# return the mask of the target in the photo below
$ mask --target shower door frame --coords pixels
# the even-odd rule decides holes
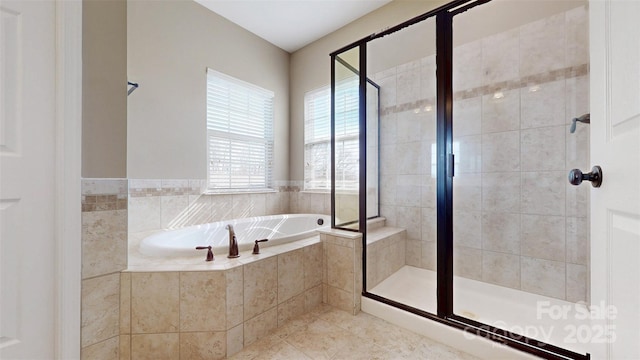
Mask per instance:
[[[359,231],[362,235],[362,296],[369,298],[440,323],[450,326],[525,352],[548,359],[590,359],[590,353],[582,354],[531,338],[516,334],[455,314],[453,304],[453,283],[454,279],[453,258],[453,181],[454,171],[453,136],[453,84],[452,80],[453,46],[453,20],[454,16],[480,5],[490,2],[492,0],[454,0],[444,5],[383,31],[371,35],[339,49],[331,53],[331,97],[332,149],[333,151],[335,111],[334,106],[335,84],[335,64],[340,54],[359,47],[359,121],[360,131],[359,214]],[[437,182],[437,227],[436,252],[437,310],[435,314],[368,292],[366,285],[367,250],[366,241],[366,107],[367,55],[367,42],[386,36],[433,17],[436,19],[436,104]],[[332,186],[331,211],[335,216],[335,190]],[[332,151],[332,168],[335,163],[335,155]],[[336,228],[334,216],[332,216],[332,228]]]

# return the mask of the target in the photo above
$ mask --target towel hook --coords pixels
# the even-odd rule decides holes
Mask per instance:
[[[128,89],[127,96],[128,96],[139,87],[139,84],[137,83],[129,82],[128,80],[128,86],[132,86],[132,87]]]

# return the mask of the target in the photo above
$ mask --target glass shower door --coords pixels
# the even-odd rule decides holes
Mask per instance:
[[[385,229],[370,230],[367,236],[366,261],[366,290],[372,294],[430,313],[436,313],[436,133],[436,110],[435,19],[431,18],[400,31],[374,40],[367,43],[367,73],[370,81],[379,87],[379,166],[377,170],[379,175],[380,216],[384,219]],[[367,164],[368,171],[374,172]]]
[[[588,187],[571,187],[566,179],[570,168],[589,168],[588,154],[589,142],[589,126],[581,122],[571,132],[571,119],[588,113],[589,66],[587,1],[555,2],[495,0],[455,16],[453,36],[453,148],[455,155],[455,170],[453,197],[454,275],[454,313],[518,337],[524,336],[585,354],[584,344],[565,342],[568,328],[581,326],[576,314],[588,301]],[[549,312],[563,308],[572,309],[563,318],[552,318]]]

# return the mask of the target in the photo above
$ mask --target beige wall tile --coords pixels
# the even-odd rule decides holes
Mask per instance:
[[[104,211],[82,212],[82,278],[85,279],[124,270],[127,265],[127,210],[115,210],[111,211]]]
[[[304,291],[304,249],[300,249],[278,255],[277,257],[278,261],[277,270],[278,277],[277,282],[277,290],[278,304],[282,303],[300,294]]]
[[[97,359],[104,360],[120,360],[119,349],[119,340],[117,336],[111,338],[82,348],[81,351],[81,360],[93,360]]]
[[[243,331],[245,325],[241,324],[237,326],[228,330],[227,333],[227,357],[231,356],[242,350],[244,341],[244,336]]]
[[[131,360],[174,360],[180,358],[180,348],[179,333],[162,333],[160,334],[145,334],[131,335]]]
[[[416,238],[411,236],[409,232],[407,232],[407,239],[413,239],[411,240],[420,239],[424,241],[436,241],[437,233],[437,213],[435,208],[421,208],[421,237]]]
[[[566,274],[565,263],[561,262],[532,258],[526,257],[522,257],[521,267],[522,265],[522,290],[533,293],[563,299],[566,297],[565,290],[566,283],[565,274]]]
[[[577,302],[581,301],[585,302],[589,302],[588,285],[589,278],[588,275],[589,271],[586,265],[567,264],[566,272],[566,301]]]
[[[482,173],[482,207],[483,211],[492,212],[520,212],[521,176],[519,172],[508,172],[504,173]]]
[[[397,86],[396,99],[398,104],[412,103],[418,100],[420,95],[420,68],[419,59],[411,63],[417,63],[417,66],[410,66],[404,69],[399,68],[396,76]]]
[[[243,312],[244,314],[244,286],[243,267],[234,267],[236,268],[229,269],[225,271],[226,281],[226,322],[227,320],[226,328],[229,329],[236,326],[244,321]]]
[[[420,266],[421,258],[421,247],[422,241],[416,240],[412,240],[406,239],[406,257],[405,261],[407,265],[418,267]]]
[[[416,166],[416,164],[420,164],[422,146],[420,142],[416,141],[417,142],[404,143],[400,143],[396,145],[396,150],[398,154],[402,154],[402,156],[396,157],[396,168],[397,174],[404,175],[415,175],[420,174],[419,166]]]
[[[523,171],[542,171],[565,170],[565,149],[566,129],[566,125],[559,125],[550,127],[527,129],[521,131],[521,146],[520,150],[521,158],[521,167]]]
[[[354,296],[353,292],[346,291],[332,286],[327,286],[327,299],[326,303],[337,308],[341,310],[346,311],[352,314],[354,313]]]
[[[472,97],[474,98],[461,99],[453,103],[453,112],[455,114],[455,120],[453,123],[453,133],[457,137],[473,135],[477,135],[481,133],[481,118],[482,106],[480,97]]]
[[[180,272],[180,331],[223,331],[227,329],[226,312],[226,279],[223,271],[203,271],[199,272]]]
[[[510,131],[506,132],[482,134],[482,172],[503,172],[516,171],[520,170],[520,131]]]
[[[434,208],[436,207],[437,185],[435,177],[432,177],[429,169],[429,174],[423,175],[421,177],[421,190],[420,194],[421,198],[421,207]]]
[[[421,140],[421,124],[420,119],[416,113],[412,110],[400,112],[396,114],[396,136],[395,143],[403,143],[419,141]]]
[[[454,177],[454,193],[455,195],[453,201],[454,205],[454,209],[458,210],[473,211],[478,211],[483,210],[483,180],[480,174],[460,174]]]
[[[257,340],[269,334],[273,330],[277,328],[277,318],[278,314],[277,307],[274,307],[244,322],[244,346],[248,346]]]
[[[420,267],[426,269],[431,270],[435,270],[436,266],[436,248],[437,246],[435,241],[421,241],[421,263]]]
[[[482,62],[477,60],[482,59],[482,45],[481,41],[475,41],[462,45],[456,45],[453,50],[453,54],[455,61],[453,68],[453,89],[456,91],[464,90],[474,88],[482,85],[483,78],[482,69]]]
[[[180,355],[180,359],[199,360],[211,360],[224,359],[226,356],[226,332],[180,332],[180,344],[179,349]]]
[[[471,279],[482,281],[482,258],[483,250],[470,248],[457,246],[454,250],[454,273],[456,276],[460,276]]]
[[[565,28],[564,13],[560,13],[531,23],[526,24],[520,27],[520,76],[540,74],[552,70],[561,68],[565,66]]]
[[[565,80],[562,80],[521,88],[520,92],[521,106],[521,128],[524,129],[565,124],[567,120],[565,117]]]
[[[309,289],[322,283],[323,259],[323,243],[319,243],[308,246],[303,249],[304,259],[304,290]]]
[[[261,216],[265,214],[266,210],[266,198],[265,194],[238,194],[236,195],[232,195],[232,202],[233,206],[232,215],[234,219],[250,217],[255,216]]]
[[[420,206],[421,202],[421,197],[415,195],[420,193],[421,189],[421,175],[397,175],[396,180],[395,193],[396,195],[395,204],[399,206],[412,207]]]
[[[568,217],[566,220],[566,262],[575,264],[588,265],[590,249],[590,243],[589,239],[590,235],[589,218],[578,218]]]
[[[257,315],[262,313],[268,309],[274,308],[277,304],[277,292],[278,288],[277,283],[277,257],[272,257],[262,260],[244,265],[244,319],[247,321]]]
[[[519,78],[519,31],[517,28],[483,38],[482,43],[483,84],[486,85]]]
[[[473,173],[477,173],[482,171],[482,139],[480,135],[474,135],[470,136],[457,136],[454,139],[454,147],[458,144],[458,149],[454,149],[456,162],[456,174]],[[479,124],[479,120],[476,120]]]
[[[217,197],[208,195],[189,195],[189,208],[185,211],[183,224],[188,226],[189,225],[201,224],[213,222],[219,219],[223,219],[214,215],[214,209],[216,208],[213,202],[213,200]],[[229,204],[229,214],[231,207]]]
[[[420,207],[407,207],[398,206],[396,209],[396,226],[407,230],[407,237],[411,239],[418,239],[422,238],[422,226],[425,224],[422,221],[422,212]],[[421,209],[424,210],[429,210],[427,209]]]
[[[129,197],[129,202],[128,206],[129,214],[129,232],[136,232],[160,229],[161,227],[161,198],[158,196],[152,196],[150,197]]]
[[[114,337],[119,334],[119,306],[120,276],[118,272],[114,274],[107,275],[82,281],[82,309],[81,342],[83,347],[95,344]]]
[[[353,291],[354,257],[353,249],[348,248],[341,246],[327,243],[325,245],[327,249],[327,284],[347,291]]]
[[[179,328],[180,319],[179,318],[179,272],[157,272],[155,273],[132,273],[132,295],[131,310],[132,334],[146,333],[177,332]]]
[[[484,251],[482,255],[482,280],[485,282],[508,287],[516,289],[520,288],[521,275],[520,256],[508,254]]]
[[[586,5],[567,11],[565,14],[566,28],[566,62],[567,66],[584,64],[589,62],[589,38],[587,28],[588,30],[588,10]]]
[[[453,220],[454,226],[453,233],[455,245],[479,249],[482,247],[482,217],[480,212],[454,211],[453,214],[454,215]]]
[[[552,172],[522,172],[522,179],[521,204],[523,213],[545,215],[556,215],[565,216],[565,193],[567,181],[567,175],[565,171],[554,171]]]
[[[120,273],[120,309],[119,307],[120,318],[119,322],[120,330],[119,330],[121,335],[131,333],[131,273],[122,272],[124,273]]]
[[[168,228],[178,228],[185,225],[184,220],[185,216],[188,212],[189,202],[189,195],[177,195],[173,196],[161,196],[161,228],[165,229]]]
[[[565,236],[565,218],[560,216],[522,215],[522,231],[521,254],[525,256],[537,258],[564,262],[566,245]]]
[[[482,114],[482,132],[487,133],[511,131],[520,129],[520,92],[518,88],[513,90],[501,91],[498,93],[483,95]]]
[[[482,249],[487,250],[515,254],[520,254],[521,230],[521,215],[517,213],[482,213]]]
[[[567,180],[566,185],[566,216],[588,218],[590,211],[590,186],[573,186]],[[590,167],[575,167],[573,168],[586,169],[590,169]]]

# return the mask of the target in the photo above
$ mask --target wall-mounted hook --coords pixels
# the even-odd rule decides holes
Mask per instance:
[[[128,86],[130,86],[132,87],[128,89],[127,96],[128,96],[139,87],[139,85],[138,83],[128,82]]]

